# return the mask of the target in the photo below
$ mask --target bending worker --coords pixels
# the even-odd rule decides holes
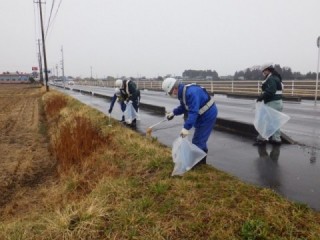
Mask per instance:
[[[271,64],[267,64],[261,67],[263,77],[264,75],[264,80],[261,87],[262,91],[261,95],[257,98],[257,102],[263,101],[268,106],[278,111],[282,112],[283,106],[282,95],[282,91],[283,87],[281,75],[277,72]],[[272,144],[281,145],[281,133],[279,128],[271,137],[270,142]],[[259,135],[256,140],[256,142],[252,145],[261,145],[265,144],[268,140]]]
[[[139,96],[139,92],[137,88],[135,83],[131,80],[125,80],[119,79],[115,81],[115,86],[119,88],[121,95],[123,98],[127,103],[131,102],[133,107],[138,114]],[[131,124],[132,127],[136,127],[136,119],[133,119],[132,123]]]
[[[108,113],[111,114],[115,103],[117,100],[120,105],[122,113],[122,117],[120,121],[121,122],[125,122],[125,118],[124,114],[123,114],[126,108],[126,104],[125,104],[120,92],[119,88],[115,88],[115,92],[111,100],[111,103],[109,108]]]
[[[187,113],[187,117],[185,121],[182,129],[180,133],[180,137],[185,137],[189,134],[189,130],[193,127],[196,128],[191,142],[207,153],[208,151],[207,142],[213,128],[214,128],[217,116],[218,111],[214,101],[208,93],[205,88],[195,84],[191,84],[185,85],[181,83],[177,80],[173,78],[166,78],[162,84],[162,89],[168,94],[172,97],[176,98],[180,101],[180,105],[173,110],[172,112],[167,114],[167,120],[173,120],[174,116],[183,114]],[[206,157],[199,162],[199,164],[206,164]]]

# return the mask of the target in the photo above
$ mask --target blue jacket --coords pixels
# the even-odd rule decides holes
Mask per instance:
[[[208,94],[206,90],[198,85],[191,85],[187,87],[186,92],[186,103],[188,110],[183,102],[183,92],[184,84],[180,83],[178,87],[178,98],[180,102],[180,106],[179,106],[173,110],[174,115],[180,115],[188,112],[188,117],[184,124],[184,128],[188,130],[192,128],[192,127],[196,127],[203,126],[207,121],[211,122],[216,116],[216,108],[213,109],[212,107],[202,115],[198,114],[200,108],[204,106],[210,99],[210,95]]]

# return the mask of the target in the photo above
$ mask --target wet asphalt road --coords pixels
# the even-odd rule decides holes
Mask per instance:
[[[320,210],[320,142],[319,137],[320,107],[314,107],[312,100],[300,103],[285,103],[285,108],[284,112],[291,117],[290,121],[286,124],[282,130],[292,138],[300,143],[295,145],[284,144],[280,146],[274,146],[269,144],[265,147],[256,147],[252,146],[252,139],[247,138],[236,135],[218,131],[213,131],[209,139],[208,144],[209,150],[207,159],[207,163],[218,169],[229,173],[246,182],[265,187],[271,188],[280,194],[293,201],[304,203],[317,210]],[[254,114],[254,100],[233,99],[222,96],[214,96],[219,110],[219,117],[247,122],[252,122]],[[183,125],[183,121],[182,117],[178,116],[171,121],[162,123],[154,128],[151,135],[156,138],[161,142],[171,147],[173,142],[178,136]],[[162,92],[142,91],[142,102],[156,105],[165,106],[167,110],[170,110],[178,104],[178,100],[165,96]],[[81,93],[58,88],[58,89],[95,108],[106,114],[110,104],[109,100],[81,94]],[[140,114],[141,121],[138,121],[137,130],[144,133],[148,127],[164,119],[164,116],[155,115],[151,112],[141,111]],[[114,93],[112,89],[91,87],[92,92],[101,93],[110,96]],[[120,107],[115,104],[112,114],[113,118],[120,119],[121,115]]]

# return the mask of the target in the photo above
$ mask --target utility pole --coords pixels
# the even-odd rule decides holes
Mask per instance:
[[[39,59],[39,65],[40,77],[40,81],[44,86],[43,76],[42,61],[41,53],[40,44],[40,39],[38,39],[38,45],[39,51],[38,55]]]
[[[65,85],[65,81],[64,68],[64,62],[63,49],[63,45],[61,48],[62,57],[61,64],[62,76],[63,82]]]
[[[92,80],[92,66],[90,67],[91,71],[91,76],[90,80]]]
[[[57,79],[59,79],[59,73],[58,68],[58,64],[56,64],[56,69]]]
[[[314,105],[316,106],[317,105],[318,93],[318,87],[319,71],[320,55],[320,35],[317,39],[318,55],[317,69],[316,82],[315,97],[315,101]]]
[[[46,91],[49,91],[48,80],[48,72],[47,65],[46,52],[45,43],[44,30],[43,26],[42,9],[41,0],[38,2],[35,3],[39,3],[40,18],[41,26],[42,41],[43,45],[43,55],[44,59],[45,75],[46,87]]]

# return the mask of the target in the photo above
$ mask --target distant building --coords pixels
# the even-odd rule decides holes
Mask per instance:
[[[32,75],[25,73],[20,73],[18,72],[14,73],[6,72],[2,72],[4,73],[0,74],[0,83],[29,83],[29,77]]]
[[[220,76],[220,78],[219,76],[220,80],[232,80],[235,78],[233,76],[229,75],[225,76]]]

